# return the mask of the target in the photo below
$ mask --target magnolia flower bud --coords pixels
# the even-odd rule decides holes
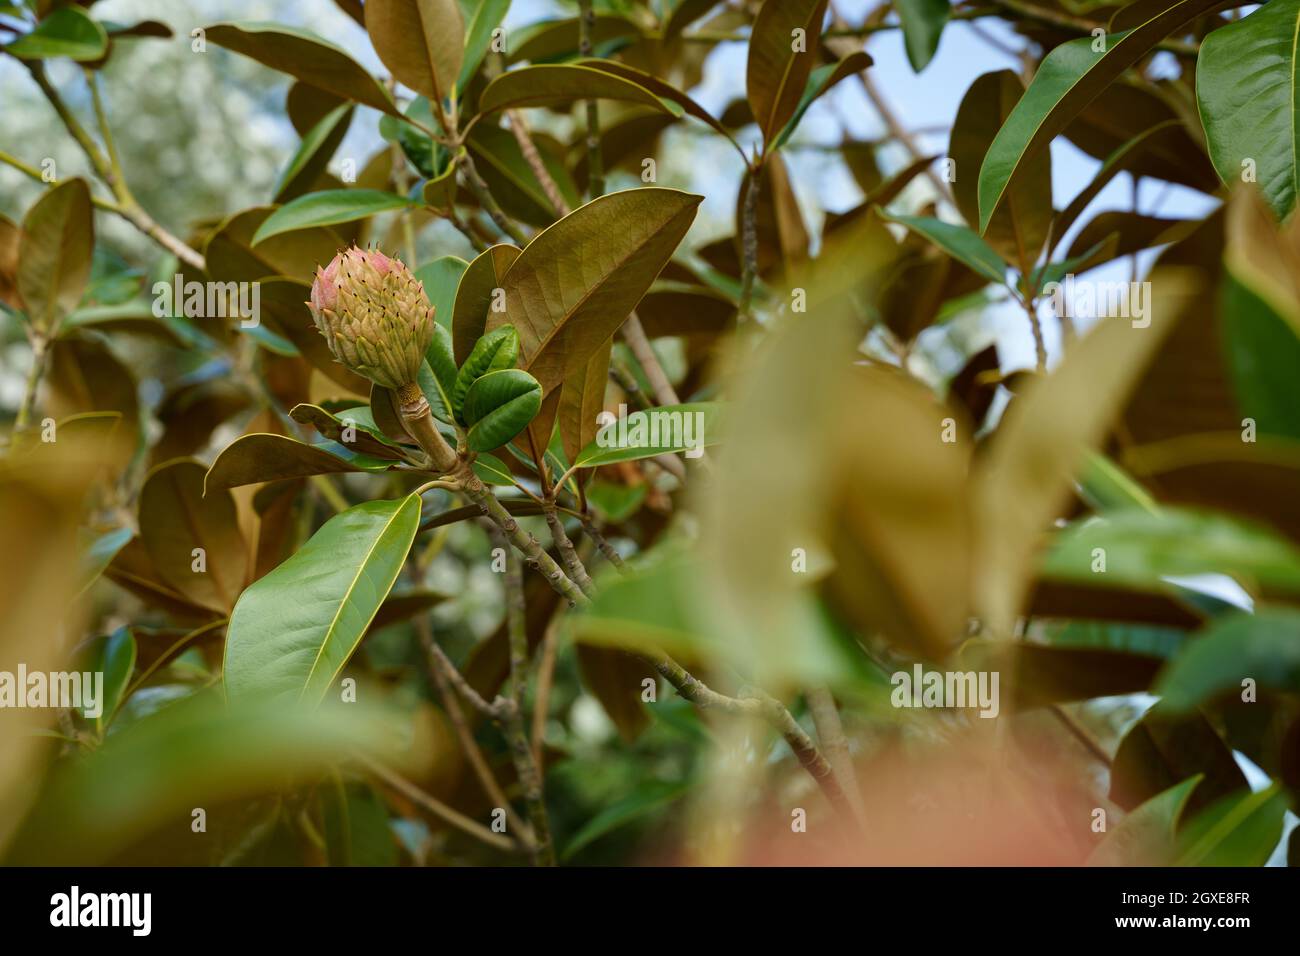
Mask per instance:
[[[399,259],[389,258],[377,250],[364,250],[355,246],[337,254],[325,268],[318,268],[311,290],[309,306],[316,325],[325,338],[332,354],[339,363],[380,385],[394,390],[416,381],[433,334],[434,312],[420,282]]]

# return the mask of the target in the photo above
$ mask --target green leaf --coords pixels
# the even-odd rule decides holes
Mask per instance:
[[[961,101],[951,134],[949,152],[958,172],[952,188],[959,209],[968,224],[979,222],[977,173],[993,141],[1025,92],[1021,78],[1012,70],[1002,70],[985,74],[975,80]],[[1029,272],[1040,255],[1053,220],[1051,155],[1048,150],[1026,162],[1026,169],[983,234],[984,240],[1004,258],[1023,272]]]
[[[746,70],[747,98],[766,145],[773,143],[778,133],[794,115],[817,60],[818,40],[828,0],[765,0],[756,17],[750,38]],[[796,36],[803,36],[798,50]]]
[[[276,202],[284,202],[300,195],[306,191],[325,169],[331,157],[348,130],[355,109],[350,103],[344,103],[327,113],[304,135],[297,150],[278,180],[274,193]]]
[[[346,664],[396,580],[416,534],[420,512],[420,497],[412,495],[402,499],[371,501],[356,506],[328,520],[297,553],[245,590],[231,615],[225,647],[224,682],[230,700],[262,695],[290,695],[306,701],[320,701]]]
[[[1254,613],[1238,612],[1215,618],[1175,659],[1161,677],[1155,690],[1171,710],[1189,710],[1230,689],[1240,692],[1243,679],[1250,678],[1259,685],[1287,693],[1300,693],[1300,611],[1284,607],[1262,607]]]
[[[1281,784],[1276,782],[1263,791],[1226,797],[1191,820],[1179,837],[1180,851],[1174,866],[1262,866],[1271,856],[1280,838],[1288,800]]]
[[[1103,513],[1134,508],[1153,514],[1158,513],[1158,507],[1148,492],[1111,459],[1097,452],[1089,452],[1084,472],[1080,478],[1080,494],[1096,510]]]
[[[602,429],[595,440],[576,456],[574,464],[579,467],[593,467],[700,449],[720,441],[721,421],[724,405],[713,402],[702,402],[660,407],[651,410],[634,412]]]
[[[1247,161],[1255,171],[1262,192],[1279,220],[1287,217],[1296,206],[1300,141],[1300,61],[1295,38],[1300,31],[1300,0],[1272,0],[1238,21],[1215,28],[1204,39],[1197,63],[1197,97],[1211,160],[1225,184],[1241,181]]]
[[[893,0],[893,4],[901,22],[905,47],[910,65],[916,74],[923,71],[935,54],[943,31],[951,16],[951,8],[948,0]]]
[[[96,536],[88,543],[82,553],[81,582],[79,593],[83,593],[94,583],[133,536],[132,528],[124,527],[112,530]]]
[[[465,419],[463,408],[467,393],[476,380],[489,372],[514,368],[518,360],[520,343],[518,334],[514,326],[506,325],[497,328],[480,338],[456,376],[451,395],[452,407],[457,418],[464,423]]]
[[[1220,573],[1235,577],[1244,587],[1272,589],[1288,593],[1300,593],[1300,550],[1275,532],[1226,515],[1165,507],[1158,515],[1136,510],[1111,513],[1106,519],[1079,521],[1058,534],[1041,567],[1042,574],[1053,579],[1108,586],[1161,590],[1167,577]],[[1099,547],[1104,555],[1105,573],[1094,572]]]
[[[14,39],[2,50],[20,59],[31,60],[66,56],[75,61],[94,61],[102,58],[107,50],[108,38],[104,28],[79,7],[65,6],[51,12],[29,32]]]
[[[324,474],[385,470],[393,465],[393,461],[349,452],[344,446],[333,442],[309,445],[284,436],[266,433],[256,433],[240,437],[224,449],[208,471],[205,482],[205,493],[244,485]]]
[[[323,829],[329,865],[374,867],[399,865],[398,849],[393,832],[390,828],[387,806],[371,787],[361,784],[344,784],[336,778],[337,785],[326,784],[321,787]]]
[[[1181,815],[1193,791],[1203,778],[1200,773],[1163,791],[1143,803],[1125,817],[1104,839],[1088,858],[1087,866],[1140,866],[1167,865],[1172,862],[1175,851],[1175,832]]]
[[[102,732],[111,722],[121,702],[136,664],[137,648],[134,635],[130,627],[124,625],[112,633],[93,642],[89,650],[88,671],[103,673],[102,695],[98,703],[99,716],[90,716],[83,705],[81,711],[83,718],[94,722],[96,729]]]
[[[450,330],[457,288],[461,278],[468,267],[468,262],[456,256],[448,255],[438,258],[421,266],[414,271],[414,276],[421,281],[425,292],[435,310],[435,321],[445,328]]]
[[[504,445],[525,429],[539,411],[541,404],[541,387],[531,375],[518,369],[510,368],[489,372],[475,379],[465,395],[463,416],[469,428],[467,439],[470,448],[476,451],[487,451]]]
[[[484,333],[488,312],[493,300],[495,290],[501,288],[505,274],[521,252],[517,247],[507,244],[499,244],[490,247],[476,257],[462,275],[457,288],[451,323],[454,357],[457,365],[463,364]]]
[[[483,452],[477,455],[472,463],[473,470],[480,479],[491,485],[507,487],[515,484],[513,477],[507,465],[494,455]]]
[[[44,192],[24,217],[18,255],[17,286],[32,324],[49,335],[55,333],[65,317],[78,306],[90,275],[94,239],[93,216],[89,190],[85,180],[74,177]]]
[[[436,322],[432,339],[426,353],[426,361],[434,377],[439,403],[446,414],[445,420],[449,423],[454,417],[450,397],[455,384],[457,369],[453,354],[451,334],[443,324]]]
[[[554,222],[559,215],[513,135],[504,128],[486,123],[478,123],[470,133],[467,145],[484,180],[507,214],[535,226],[544,227]],[[570,208],[580,205],[582,201],[558,148],[548,148],[548,138],[539,133],[534,135],[534,141],[544,166]]]
[[[421,188],[420,195],[423,204],[438,215],[446,217],[453,211],[457,192],[456,168],[454,164],[449,166],[442,173],[426,181]]]
[[[642,187],[609,194],[584,205],[533,238],[504,275],[505,313],[489,312],[486,327],[489,332],[507,323],[520,332],[520,368],[530,372],[542,385],[544,396],[562,383],[567,373],[586,363],[595,350],[604,345],[631,312],[672,255],[693,220],[702,197],[658,187]]]
[[[368,0],[364,7],[365,26],[377,54],[396,79],[408,87],[436,101],[449,97],[460,73],[464,54],[464,29],[458,0]]]
[[[1072,119],[1110,84],[1167,36],[1218,5],[1219,0],[1174,0],[1169,7],[1133,29],[1101,38],[1083,37],[1057,46],[1044,58],[1031,84],[991,144],[979,174],[979,230],[982,235],[1020,168],[1067,126]],[[1094,44],[1102,47],[1101,53],[1094,50]]]
[[[812,103],[822,96],[840,82],[848,77],[859,73],[873,65],[873,59],[863,51],[857,51],[834,63],[826,64],[817,68],[810,74],[803,94],[791,118],[780,131],[771,145],[770,149],[778,149],[789,139]],[[946,7],[948,0],[939,0]]]
[[[288,74],[308,84],[400,118],[401,114],[385,89],[362,67],[343,50],[311,32],[278,24],[246,21],[217,23],[205,29],[207,40],[253,59],[271,68]]]
[[[895,216],[882,210],[880,214],[883,219],[900,224],[938,246],[945,252],[990,281],[1000,284],[1005,284],[1006,265],[994,250],[982,239],[967,227],[941,221],[932,217],[914,216]]]
[[[309,779],[360,751],[390,761],[401,758],[394,744],[403,734],[392,719],[360,703],[317,708],[287,707],[283,701],[254,702],[230,708],[218,692],[190,696],[127,725],[110,735],[95,752],[60,762],[45,782],[40,801],[26,821],[20,838],[7,850],[7,861],[35,865],[81,865],[107,863],[165,825],[189,827],[191,809],[200,806],[237,806],[242,798],[282,791],[287,780]],[[211,862],[198,853],[193,862]]]
[[[368,189],[343,189],[316,192],[301,196],[282,206],[265,219],[252,238],[254,246],[273,236],[302,229],[339,224],[367,218],[385,212],[418,206],[413,200],[380,190]]]
[[[1222,306],[1221,314],[1228,368],[1242,415],[1254,419],[1259,433],[1300,440],[1300,374],[1300,335],[1291,324],[1274,310],[1268,302],[1236,277],[1230,269],[1221,286]]]
[[[488,50],[494,29],[501,23],[510,5],[510,0],[476,0],[471,4],[472,14],[467,10],[461,12],[469,14],[469,21],[465,31],[465,44],[462,64],[456,84],[457,98],[463,98],[463,94],[472,79]]]
[[[566,845],[561,858],[566,861],[599,838],[613,831],[654,813],[672,804],[685,795],[692,786],[690,782],[647,781],[639,784],[633,792],[602,810],[584,824],[570,839]]]
[[[670,100],[666,101],[638,84],[608,72],[585,66],[564,65],[540,65],[511,70],[498,76],[484,90],[479,101],[480,115],[513,108],[565,105],[582,99],[609,99],[644,106],[676,116],[682,115],[681,107]]]

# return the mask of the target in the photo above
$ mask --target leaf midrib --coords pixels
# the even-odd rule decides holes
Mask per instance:
[[[387,534],[397,517],[402,513],[411,499],[407,498],[397,507],[381,529],[375,536],[366,552],[341,599],[305,678],[299,699],[306,695],[325,649],[330,642],[344,608],[350,599],[371,557]],[[357,636],[359,641],[365,629]],[[323,689],[328,689],[328,682]]]

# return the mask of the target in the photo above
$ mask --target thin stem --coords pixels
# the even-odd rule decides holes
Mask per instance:
[[[539,661],[532,720],[531,743],[534,760],[540,773],[543,767],[543,746],[546,721],[548,717],[550,693],[552,686],[558,646],[559,616],[552,617],[544,633],[539,652]]]
[[[10,154],[0,150],[0,161],[18,170],[31,178],[48,186],[56,186],[62,181],[55,179],[46,179],[44,174],[38,169]],[[123,210],[117,204],[92,195],[91,202],[95,207],[106,211],[122,214]]]
[[[543,504],[543,512],[549,529],[567,573],[588,597],[594,596],[595,590],[594,585],[573,544],[566,532],[556,510],[554,499],[549,497]]]
[[[507,852],[516,852],[516,845],[506,837],[495,833],[443,803],[380,763],[357,753],[356,758],[367,770],[389,787],[421,806],[443,821],[495,848]]]
[[[546,168],[527,127],[521,112],[516,109],[505,111],[510,128],[527,163],[540,183],[557,218],[567,216],[571,210],[560,191],[557,184]]]
[[[463,680],[459,672],[437,645],[426,617],[420,614],[415,620],[415,630],[426,655],[428,670],[448,718],[475,775],[488,798],[504,810],[512,831],[520,834],[521,848],[528,849],[532,843],[532,831],[513,808],[488,764],[475,739],[452,683]]]
[[[710,689],[669,656],[657,656],[641,656],[644,660],[656,669],[684,698],[702,709],[714,709],[733,714],[763,719],[779,732],[806,771],[810,774],[834,807],[849,821],[855,821],[854,812],[846,795],[836,779],[832,766],[819,751],[816,745],[780,701],[761,691],[751,688],[741,697],[729,697]]]
[[[593,542],[604,557],[621,573],[627,573],[627,567],[622,557],[604,536],[598,528],[594,519],[589,513],[584,513],[581,518],[583,529],[588,538]]]
[[[1048,360],[1041,321],[1037,313],[1035,298],[1025,295],[1021,300],[1031,327],[1035,345],[1036,357],[1036,368],[1039,374],[1046,374]]]
[[[542,780],[522,718],[529,652],[526,625],[526,610],[521,568],[517,557],[510,551],[502,533],[497,528],[495,536],[500,546],[507,548],[505,579],[507,631],[509,646],[510,669],[506,687],[509,707],[505,708],[500,723],[512,755],[535,838],[533,845],[534,864],[540,866],[554,866],[556,862],[545,804]]]
[[[466,184],[478,200],[481,206],[501,232],[521,247],[527,244],[527,238],[521,229],[510,220],[493,197],[479,174],[468,149],[463,149],[461,156],[461,166],[465,173]]]
[[[588,163],[588,195],[592,200],[605,192],[605,182],[602,151],[601,147],[597,101],[593,99],[585,102],[586,130],[586,143]],[[592,0],[579,0],[579,53],[583,58],[592,56],[592,33],[595,22],[595,15]]]
[[[15,433],[27,427],[35,401],[41,379],[43,375],[48,353],[48,340],[41,333],[32,333],[31,342],[33,352],[31,364],[26,378],[23,396],[15,416],[14,429]]]
[[[808,688],[806,697],[821,746],[826,753],[841,787],[844,791],[860,828],[866,828],[866,817],[847,740],[834,698],[829,689],[823,686]]]
[[[751,166],[748,174],[742,210],[742,282],[738,309],[741,320],[751,318],[751,306],[758,265],[757,207],[760,188],[761,166]]]

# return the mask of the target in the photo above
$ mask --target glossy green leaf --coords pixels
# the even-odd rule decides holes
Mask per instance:
[[[100,576],[120,551],[126,546],[133,536],[132,528],[127,527],[115,529],[95,536],[87,542],[82,553],[81,579],[80,593],[84,593]]]
[[[778,149],[788,140],[811,105],[841,81],[872,66],[873,61],[869,54],[862,51],[857,51],[836,62],[823,65],[813,70],[808,79],[807,84],[792,116],[777,135],[770,148]],[[946,7],[948,0],[941,0]]]
[[[282,206],[265,219],[252,238],[253,246],[279,234],[315,227],[351,222],[394,210],[412,208],[419,204],[407,198],[379,190],[365,189],[343,189],[316,192],[301,196]]]
[[[565,61],[579,54],[581,46],[580,17],[569,17],[564,19],[544,20],[524,28],[511,37],[508,62],[530,61],[536,63]],[[625,16],[595,13],[589,28],[589,40],[597,55],[609,54],[642,38],[642,31]]]
[[[1250,678],[1256,685],[1288,693],[1300,693],[1300,610],[1277,606],[1260,608],[1254,613],[1238,612],[1215,618],[1174,660],[1159,681],[1156,691],[1170,709],[1189,710],[1227,691],[1240,692],[1245,679]]]
[[[191,696],[121,727],[92,753],[61,762],[46,782],[40,801],[6,859],[31,865],[82,865],[113,862],[118,855],[163,826],[175,826],[188,834],[193,807],[236,806],[243,798],[282,791],[287,780],[308,780],[362,751],[391,761],[401,757],[396,748],[402,732],[391,718],[362,703],[313,708],[285,706],[285,701],[250,702],[230,708],[218,692]],[[87,799],[93,799],[94,812],[87,812]],[[208,862],[197,851],[194,863]]]
[[[721,440],[721,420],[724,408],[720,403],[703,402],[659,407],[646,411],[635,412],[602,428],[595,440],[577,455],[573,463],[580,467],[591,467],[701,449]]]
[[[475,473],[481,480],[492,485],[506,487],[513,486],[515,482],[507,465],[494,455],[483,452],[478,454],[473,461],[472,466]]]
[[[130,627],[124,626],[92,643],[89,650],[88,670],[103,674],[102,695],[97,703],[98,714],[93,716],[87,713],[87,707],[81,707],[82,716],[93,723],[101,731],[110,724],[123,698],[136,664],[137,648],[134,635]]]
[[[398,80],[408,87],[436,101],[450,96],[460,72],[464,55],[464,27],[458,0],[368,0],[364,7],[365,26],[379,58]]]
[[[504,445],[524,430],[536,415],[541,405],[541,387],[531,375],[518,369],[508,368],[489,372],[475,379],[464,396],[463,417],[469,428],[467,439],[470,448],[476,451],[487,451]]]
[[[818,39],[827,7],[827,0],[765,0],[756,17],[750,37],[746,71],[746,88],[749,105],[766,144],[770,144],[795,113],[817,60]]]
[[[24,60],[36,60],[66,56],[75,61],[93,61],[102,58],[107,50],[108,38],[104,28],[77,6],[64,6],[48,14],[29,32],[18,37],[3,47],[3,51]]]
[[[1192,793],[1204,776],[1198,774],[1150,798],[1124,817],[1116,827],[1109,831],[1101,843],[1088,858],[1087,866],[1140,866],[1167,865],[1172,862],[1175,853],[1176,827]]]
[[[1134,508],[1153,514],[1158,512],[1158,507],[1148,492],[1111,459],[1097,452],[1089,452],[1085,469],[1079,480],[1081,496],[1096,510],[1103,513]]]
[[[951,16],[951,7],[948,0],[893,0],[893,5],[901,21],[906,52],[913,71],[919,73],[928,65],[937,50],[943,30]]]
[[[293,556],[245,590],[231,616],[225,648],[224,683],[230,700],[263,695],[289,695],[308,701],[320,701],[348,661],[398,576],[419,525],[420,501],[416,495],[401,499],[369,501],[330,518]]]
[[[468,390],[478,378],[490,372],[514,368],[519,358],[519,335],[513,326],[504,325],[481,337],[456,375],[451,395],[452,406],[458,419],[464,421],[463,407]]]
[[[401,114],[385,89],[362,67],[343,50],[311,32],[275,23],[249,22],[225,22],[206,27],[207,40],[253,59],[269,67],[286,73],[308,84],[400,118]]]
[[[326,474],[385,470],[393,465],[393,461],[360,454],[350,454],[344,446],[333,442],[309,445],[281,435],[257,433],[243,436],[230,444],[220,453],[206,475],[205,492],[251,484]]]
[[[881,217],[887,221],[898,223],[937,245],[948,254],[990,281],[1001,284],[1005,282],[1006,265],[994,250],[982,239],[968,228],[929,217],[919,216],[895,216],[881,210]]]
[[[457,288],[461,278],[468,267],[468,262],[456,256],[447,255],[440,257],[422,265],[414,271],[414,275],[422,284],[427,297],[435,310],[435,321],[446,329],[450,329]]]
[[[523,154],[516,139],[507,129],[487,123],[478,123],[470,133],[467,145],[484,180],[507,214],[531,225],[545,227],[554,222],[558,215],[538,177]],[[582,200],[564,161],[561,148],[544,134],[537,132],[532,136],[544,166],[570,208],[580,205]]]
[[[1222,324],[1228,368],[1239,407],[1243,415],[1254,420],[1259,434],[1300,440],[1300,380],[1300,333],[1263,298],[1229,271],[1222,284]]]
[[[961,101],[951,133],[949,153],[957,172],[952,188],[959,209],[968,224],[979,222],[978,173],[991,144],[1025,92],[1021,78],[1012,70],[1002,70],[985,74],[976,79]],[[1053,220],[1051,152],[1045,150],[1026,162],[1025,172],[1017,183],[1010,188],[1006,199],[983,234],[984,241],[1023,272],[1030,271],[1039,258]]]
[[[564,65],[540,65],[511,70],[499,76],[488,85],[479,99],[479,112],[485,114],[507,109],[564,105],[583,99],[609,99],[648,107],[677,116],[681,115],[681,107],[670,100],[666,101],[638,84],[611,73],[585,66]]]
[[[456,84],[458,98],[468,86],[487,53],[492,37],[492,33],[501,23],[510,5],[510,0],[473,0],[462,12],[467,18],[462,66]]]
[[[74,177],[44,192],[24,217],[18,255],[17,286],[25,304],[28,317],[36,328],[48,333],[54,332],[65,317],[75,309],[80,301],[90,275],[94,237],[93,218],[89,188],[84,180]]]
[[[1215,867],[1238,866],[1262,866],[1271,856],[1281,836],[1284,818],[1289,803],[1285,790],[1276,782],[1261,792],[1246,792],[1225,798],[1192,819],[1180,835],[1179,844],[1180,851],[1173,865]]]
[[[1165,507],[1158,515],[1136,510],[1113,513],[1103,520],[1078,522],[1058,534],[1041,566],[1043,575],[1059,580],[1143,589],[1160,589],[1165,577],[1220,573],[1230,575],[1248,588],[1262,587],[1289,593],[1300,593],[1300,549],[1270,530],[1225,515]],[[1103,549],[1105,573],[1093,571],[1097,561],[1096,549]]]
[[[1286,218],[1295,207],[1300,176],[1300,59],[1295,38],[1300,31],[1300,0],[1272,0],[1238,21],[1221,26],[1207,34],[1198,57],[1196,91],[1210,156],[1220,177],[1228,184],[1242,181],[1247,171],[1251,171],[1278,219]]]
[[[1170,34],[1215,7],[1220,0],[1173,0],[1168,8],[1131,30],[1102,38],[1084,37],[1058,45],[1043,59],[1030,86],[990,146],[979,174],[979,229],[982,235],[1020,168],[1069,124],[1076,114],[1100,94],[1102,90]]]
[[[504,282],[505,313],[488,312],[487,331],[512,324],[520,335],[520,367],[534,375],[545,394],[561,384],[568,372],[587,362],[593,352],[612,336],[671,257],[693,219],[702,197],[663,188],[642,187],[609,194],[582,206],[535,237],[508,270]]]

